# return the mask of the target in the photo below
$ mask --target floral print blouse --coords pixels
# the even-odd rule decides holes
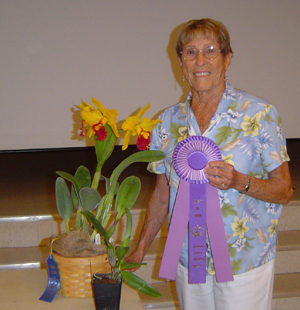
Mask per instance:
[[[257,178],[268,179],[268,173],[290,159],[287,154],[285,137],[282,128],[281,120],[275,108],[266,101],[243,91],[237,90],[227,83],[223,96],[216,111],[213,116],[207,129],[203,135],[212,140],[219,146],[223,161],[234,166],[237,171]],[[275,258],[278,233],[277,228],[278,222],[282,209],[282,205],[261,201],[240,193],[236,189],[222,190],[218,189],[219,199],[230,256],[233,274],[240,274],[262,265]],[[189,136],[201,135],[195,116],[190,106],[191,98],[191,92],[185,101],[174,105],[166,109],[160,116],[162,123],[157,124],[152,134],[150,149],[163,151],[167,157],[162,161],[149,164],[148,170],[158,174],[166,174],[170,187],[170,197],[169,214],[172,214],[174,203],[179,182],[179,178],[173,168],[172,157],[174,149],[181,140]],[[188,238],[186,233],[179,263],[188,268]],[[214,267],[208,237],[207,240],[207,274],[214,274]]]

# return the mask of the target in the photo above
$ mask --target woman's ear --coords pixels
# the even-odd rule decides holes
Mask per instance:
[[[178,56],[179,65],[182,70],[182,64],[183,66],[181,58],[179,57]]]
[[[225,57],[225,70],[227,70],[231,63],[232,55],[232,53],[228,53]]]

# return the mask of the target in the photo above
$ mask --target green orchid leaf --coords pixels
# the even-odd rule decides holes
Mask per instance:
[[[117,246],[115,250],[116,254],[117,257],[119,261],[122,261],[127,253],[128,253],[129,249],[129,247],[119,246]]]
[[[148,263],[143,263],[129,262],[125,262],[127,263],[122,263],[121,266],[121,270],[128,270],[137,268],[143,265],[145,265]]]
[[[105,210],[105,204],[107,195],[104,195],[101,199],[100,203],[97,209],[96,216],[95,216],[98,221],[102,216],[102,215]]]
[[[91,222],[94,227],[95,230],[102,235],[108,245],[109,243],[109,239],[107,234],[105,230],[101,224],[90,211],[85,211],[87,210],[80,212]]]
[[[123,170],[131,164],[135,162],[152,162],[156,161],[161,160],[165,157],[164,153],[160,151],[150,151],[146,150],[148,151],[141,151],[137,153],[135,153],[131,155],[122,161],[114,170],[110,178],[110,184],[109,191],[106,196],[103,205],[106,208],[112,205],[112,202],[118,186],[118,179]],[[101,221],[105,227],[109,218],[109,214],[104,217],[104,212],[102,211]],[[101,212],[97,212],[97,218],[99,218],[99,213]]]
[[[76,172],[74,176],[78,179],[81,185],[81,187],[90,187],[91,185],[91,175],[88,169],[84,166],[79,166],[76,171]]]
[[[128,208],[125,208],[126,213],[127,217],[126,230],[124,236],[123,246],[126,247],[128,246],[130,240],[132,229],[132,217],[130,212]]]
[[[86,167],[82,166],[79,166],[76,171],[74,177],[78,179],[80,183],[80,189],[84,187],[90,187],[91,185],[91,175],[89,171]],[[71,191],[71,195],[75,206],[77,209],[79,205],[78,201],[78,197],[79,193],[77,191],[77,194],[74,186],[72,186]]]
[[[106,123],[105,128],[107,132],[107,136],[105,140],[103,141],[99,141],[96,136],[94,136],[95,148],[98,166],[98,168],[101,168],[105,162],[110,156],[113,151],[117,138],[111,128],[108,124],[107,125]]]
[[[115,190],[114,186],[115,188],[118,179],[123,170],[133,163],[136,162],[155,162],[161,160],[165,158],[165,154],[161,151],[148,150],[144,151],[141,151],[133,154],[129,156],[120,163],[114,170],[110,178],[111,184],[111,188],[112,186],[114,191]]]
[[[116,220],[119,220],[125,213],[125,208],[131,209],[139,195],[141,187],[141,182],[139,178],[134,176],[129,176],[122,182],[117,192],[116,199],[116,214],[117,212]]]
[[[98,192],[94,189],[88,187],[84,187],[79,191],[79,195],[82,206],[84,210],[90,211],[96,208],[99,204],[101,200],[101,197]]]
[[[117,261],[116,256],[116,252],[112,244],[108,243],[107,245],[108,249],[108,255],[109,261],[111,265],[113,268],[113,270],[115,266]]]
[[[104,180],[105,182],[106,193],[107,191],[108,193],[110,183],[110,179],[106,177],[101,175],[100,180]]]
[[[107,201],[104,204],[105,207],[102,214],[101,218],[101,222],[104,227],[106,227],[107,224],[112,214],[111,212],[112,206],[112,201],[113,200],[109,201],[109,197],[107,195],[106,197]]]
[[[75,177],[68,173],[60,171],[56,171],[57,174],[61,177],[71,182],[77,191],[78,193],[81,187],[80,181]]]
[[[79,207],[79,201],[78,197],[79,193],[77,191],[77,194],[75,188],[72,184],[71,191],[71,195],[74,205],[76,208],[77,210]]]
[[[55,185],[56,195],[56,201],[59,214],[61,215],[64,220],[70,220],[72,216],[73,212],[73,205],[69,190],[65,181],[65,180],[60,177],[58,177],[56,181],[56,187]]]
[[[66,222],[66,231],[69,232],[69,221],[71,218],[73,214],[73,204],[69,190],[66,183],[64,179],[60,177],[58,177],[56,181],[55,188],[55,192],[57,208],[59,213]]]
[[[109,238],[112,236],[115,231],[117,222],[114,221],[114,222],[109,228],[107,231],[107,234]]]
[[[75,227],[76,229],[80,229],[81,227],[81,217],[82,217],[81,213],[81,209],[79,207],[77,210],[75,221]]]
[[[154,297],[160,297],[161,295],[158,291],[153,288],[143,280],[134,274],[130,272],[126,271],[122,271],[120,272],[122,277],[126,282],[127,284],[141,292],[147,295]]]

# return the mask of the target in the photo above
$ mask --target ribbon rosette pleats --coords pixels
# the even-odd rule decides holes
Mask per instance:
[[[159,273],[159,277],[174,280],[187,227],[188,227],[189,258],[188,262],[189,266],[189,284],[206,283],[206,239],[208,234],[210,243],[217,281],[222,282],[233,281],[232,271],[224,228],[217,189],[209,184],[209,182],[203,170],[208,162],[213,161],[221,160],[221,154],[217,145],[211,140],[202,136],[192,136],[183,140],[176,146],[173,156],[173,162],[174,168],[180,179],[177,195],[173,211],[166,243]]]

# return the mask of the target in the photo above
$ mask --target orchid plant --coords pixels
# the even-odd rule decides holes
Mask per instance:
[[[99,232],[108,248],[108,255],[112,269],[112,275],[115,280],[122,278],[131,286],[151,296],[161,296],[158,292],[137,276],[127,271],[141,265],[137,263],[125,263],[124,259],[129,250],[128,244],[130,239],[132,227],[132,220],[130,210],[138,197],[141,187],[140,179],[135,176],[129,176],[119,184],[118,179],[125,168],[135,162],[155,162],[164,158],[164,153],[160,151],[153,151],[149,150],[151,132],[159,120],[151,120],[143,116],[150,104],[141,109],[135,116],[129,116],[123,123],[120,130],[116,124],[118,111],[105,108],[97,99],[91,98],[94,106],[82,101],[80,106],[82,121],[80,135],[94,139],[97,164],[93,177],[88,169],[80,165],[74,175],[57,170],[58,177],[56,181],[56,201],[58,210],[65,222],[66,232],[70,232],[69,222],[73,214],[73,205],[76,209],[75,229],[81,229],[90,235],[92,243]],[[127,149],[131,136],[137,135],[137,147],[140,151],[129,156],[116,167],[109,178],[102,176],[101,171],[103,166],[112,153],[121,131],[125,131],[122,150]],[[111,241],[118,222],[126,213],[127,223],[123,243],[115,247]],[[98,191],[100,179],[105,181],[106,194],[101,197]],[[108,225],[111,215],[115,215],[112,224]],[[71,182],[72,186],[70,191],[65,181]]]

